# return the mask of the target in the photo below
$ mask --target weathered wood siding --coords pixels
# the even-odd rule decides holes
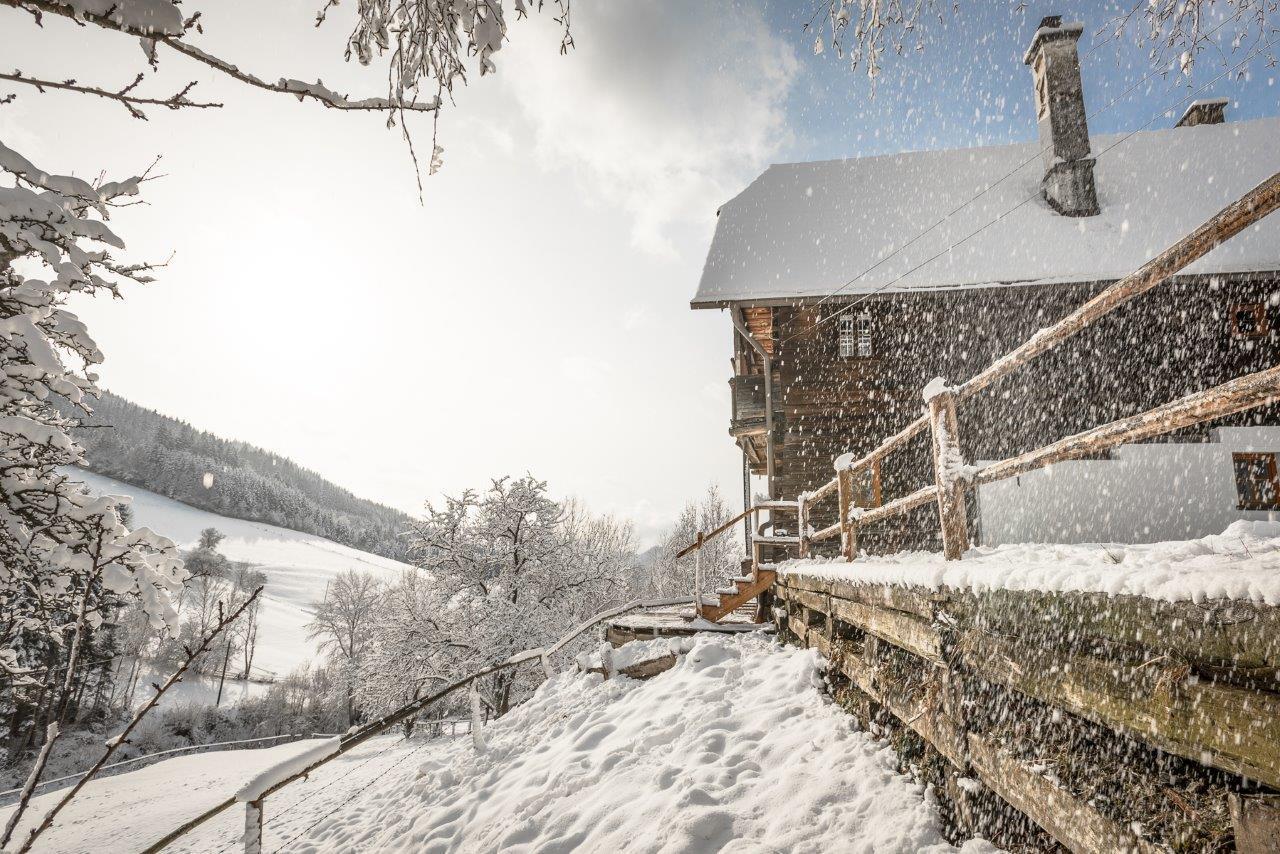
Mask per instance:
[[[1082,303],[1103,286],[1062,285],[1027,287],[1011,286],[902,295],[875,295],[856,305],[871,314],[873,354],[866,358],[838,356],[837,323],[823,319],[843,308],[839,303],[771,307],[772,323],[765,325],[759,307],[750,309],[754,330],[771,331],[774,350],[777,495],[796,495],[831,479],[833,458],[847,451],[863,455],[921,413],[921,390],[934,376],[961,382]],[[1280,361],[1280,278],[1270,275],[1223,280],[1194,277],[1175,280],[1106,317],[1080,335],[960,407],[959,435],[968,460],[998,459],[1041,446],[1059,438],[1143,410]],[[937,548],[936,510],[929,507],[883,523],[860,535],[860,546],[874,551],[909,546]],[[882,497],[888,502],[932,481],[928,440],[922,436],[888,459],[882,473]],[[1171,440],[1201,440],[1215,425],[1280,423],[1280,409],[1268,407],[1178,433]],[[1232,307],[1245,304],[1261,305],[1265,334],[1248,338],[1232,331]],[[833,521],[830,508],[814,521],[819,528]]]

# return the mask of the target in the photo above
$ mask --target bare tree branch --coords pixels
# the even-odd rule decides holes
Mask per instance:
[[[146,106],[159,106],[174,110],[185,107],[204,108],[222,108],[222,103],[192,101],[187,96],[198,81],[191,81],[179,91],[167,98],[153,98],[129,94],[143,80],[143,74],[139,73],[131,84],[117,91],[111,91],[99,87],[80,85],[73,78],[60,82],[29,77],[16,70],[9,74],[0,73],[0,80],[7,80],[32,86],[42,93],[48,88],[92,95],[115,101],[123,105],[133,117],[143,120],[148,118],[139,107]]]
[[[433,112],[439,108],[439,99],[419,103],[416,99],[391,98],[369,98],[352,100],[327,88],[318,80],[314,83],[285,78],[274,83],[243,70],[233,64],[184,41],[181,34],[168,35],[129,25],[116,20],[110,13],[100,14],[75,10],[52,0],[0,0],[0,5],[24,10],[37,15],[44,13],[56,15],[166,45],[177,52],[206,65],[241,82],[270,91],[293,95],[301,100],[312,99],[332,109],[362,111],[388,111]]]
[[[193,662],[209,648],[218,635],[234,622],[248,606],[258,598],[264,588],[259,586],[230,616],[224,616],[194,650],[187,650],[187,656],[178,669],[161,685],[157,686],[154,694],[148,702],[142,706],[118,736],[110,740],[103,754],[66,793],[31,832],[19,850],[19,854],[30,851],[36,839],[51,826],[54,819],[107,762],[119,747],[127,742],[128,737],[146,715],[157,705],[164,694],[180,681]]]

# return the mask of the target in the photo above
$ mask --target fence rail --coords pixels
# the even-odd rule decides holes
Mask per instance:
[[[931,503],[937,504],[944,557],[958,560],[969,545],[965,504],[968,490],[1066,460],[1081,457],[1280,400],[1280,366],[1249,374],[1144,412],[1088,430],[968,473],[963,469],[956,406],[1048,352],[1118,308],[1164,282],[1224,242],[1280,208],[1280,173],[1275,173],[1128,276],[1109,285],[1070,314],[1039,332],[959,386],[951,387],[937,379],[924,390],[924,414],[860,458],[836,460],[836,477],[794,501],[799,520],[797,542],[799,557],[808,556],[811,543],[841,537],[841,553],[850,560],[857,554],[858,529]],[[884,459],[926,431],[930,436],[935,483],[875,507],[855,507],[854,477],[870,471],[874,479]],[[702,534],[676,557],[695,553],[742,518],[771,509],[780,502],[761,502],[713,531]],[[839,500],[837,523],[813,532],[808,523],[814,507],[834,494]]]

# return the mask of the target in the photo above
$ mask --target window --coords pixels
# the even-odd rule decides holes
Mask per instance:
[[[851,313],[842,314],[838,321],[838,350],[840,358],[868,358],[872,355],[871,318],[869,312],[864,311],[855,316]]]
[[[872,356],[871,321],[869,313],[865,311],[858,316],[858,337],[857,342],[858,356],[864,358]]]
[[[1239,510],[1280,510],[1280,482],[1277,478],[1277,466],[1275,453],[1233,453],[1232,457],[1236,482]]]
[[[1265,336],[1269,333],[1269,328],[1264,305],[1260,303],[1251,304],[1236,304],[1231,307],[1231,331],[1234,336],[1253,338]]]

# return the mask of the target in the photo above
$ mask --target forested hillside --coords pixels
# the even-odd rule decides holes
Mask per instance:
[[[347,546],[396,559],[404,558],[405,544],[402,534],[410,525],[409,515],[358,497],[284,457],[240,441],[230,441],[104,392],[84,426],[73,432],[86,451],[87,468],[205,510],[246,520],[263,522],[332,539]]]

